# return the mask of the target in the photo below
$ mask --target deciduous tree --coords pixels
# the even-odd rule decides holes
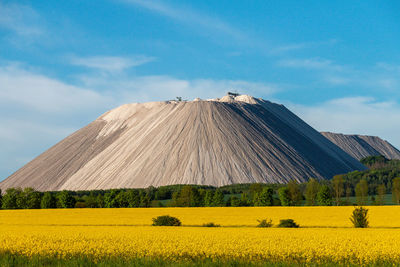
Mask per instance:
[[[23,192],[24,195],[26,199],[26,204],[25,208],[30,209],[40,209],[41,207],[41,200],[42,196],[41,193],[31,188],[25,188]]]
[[[217,189],[215,192],[214,196],[213,197],[212,206],[217,206],[215,207],[221,206],[225,206],[224,196],[221,190]]]
[[[362,179],[357,184],[355,189],[356,197],[358,205],[366,205],[366,204],[368,197],[368,184],[366,180]]]
[[[302,191],[301,193],[300,187],[297,181],[293,180],[291,180],[288,184],[287,186],[289,191],[291,205],[297,206],[295,205],[300,205],[303,198]]]
[[[91,208],[98,208],[97,199],[94,193],[93,192],[89,192],[91,193],[85,198],[85,201],[86,207]]]
[[[49,209],[56,208],[56,200],[55,196],[51,193],[49,192],[45,192],[41,200],[41,208],[44,209]]]
[[[257,206],[272,206],[273,204],[273,196],[274,192],[272,188],[270,187],[264,187],[261,192],[257,193],[257,197],[255,200],[254,205]]]
[[[127,200],[129,204],[129,207],[133,208],[134,207],[139,207],[140,205],[140,201],[139,192],[137,190],[131,189],[133,190],[128,190],[126,193]]]
[[[310,178],[307,184],[305,195],[306,200],[306,204],[309,205],[313,206],[316,205],[317,201],[317,197],[320,185],[319,184],[317,180],[313,178]]]
[[[378,194],[376,202],[379,205],[384,205],[384,199],[386,192],[386,188],[384,184],[382,184],[377,187],[377,194]]]
[[[343,196],[344,190],[344,180],[343,175],[337,175],[333,177],[332,182],[333,189],[335,198],[335,201],[336,205],[340,205],[342,194]]]
[[[149,194],[147,193],[145,193],[141,191],[140,194],[140,207],[150,207],[151,202],[151,198]]]
[[[278,189],[278,195],[282,206],[287,206],[291,205],[290,193],[288,187],[282,187]]]
[[[398,178],[394,178],[392,182],[392,191],[393,199],[396,204],[400,204],[400,177]]]
[[[204,201],[204,205],[207,207],[211,207],[212,205],[214,194],[215,193],[211,190],[207,190],[205,194]]]
[[[317,196],[317,199],[318,205],[323,206],[331,206],[332,204],[332,196],[331,191],[329,187],[325,185],[321,186]]]
[[[231,205],[232,207],[236,207],[240,206],[240,199],[236,196],[232,196],[230,200],[231,201]]]
[[[74,208],[75,206],[76,201],[71,192],[65,190],[58,193],[57,196],[58,203],[61,208]]]
[[[22,190],[18,188],[8,188],[3,196],[2,203],[2,207],[5,209],[16,209],[18,208],[17,203],[17,199]]]
[[[201,202],[200,195],[198,189],[190,185],[186,185],[181,188],[180,192],[176,195],[174,200],[177,205],[177,206],[188,207],[195,207],[200,206]]]
[[[241,195],[240,202],[240,206],[251,206],[251,200],[248,194],[249,193],[243,192]]]

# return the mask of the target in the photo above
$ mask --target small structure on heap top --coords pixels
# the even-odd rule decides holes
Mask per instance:
[[[240,95],[239,93],[235,92],[227,92],[227,95],[234,97],[236,97]]]

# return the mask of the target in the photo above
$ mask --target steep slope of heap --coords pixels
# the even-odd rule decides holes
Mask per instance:
[[[323,135],[353,157],[359,160],[366,157],[376,155],[382,155],[389,159],[400,159],[400,151],[392,145],[387,141],[375,136],[355,135],[347,135],[335,133],[327,132],[320,133]]]
[[[138,188],[176,184],[198,184],[219,186],[228,184],[262,182],[284,183],[292,179],[304,181],[310,177],[329,178],[336,174],[366,168],[283,106],[248,96],[241,95],[236,97],[226,96],[220,99],[187,101],[180,102],[172,101],[124,105],[106,113],[90,124],[65,139],[23,167],[0,184],[0,188],[17,187],[33,187],[39,190],[81,190],[119,188]]]

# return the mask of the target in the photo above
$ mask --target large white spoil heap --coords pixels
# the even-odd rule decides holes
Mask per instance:
[[[17,187],[32,187],[38,190],[82,190],[120,188],[140,188],[176,184],[197,184],[218,186],[237,183],[283,183],[293,179],[304,182],[311,177],[322,179],[329,178],[336,174],[365,169],[359,162],[323,136],[282,105],[245,95],[230,95],[218,99],[183,101],[173,101],[127,104],[107,112],[93,122],[69,136],[42,154],[0,183],[0,188]]]

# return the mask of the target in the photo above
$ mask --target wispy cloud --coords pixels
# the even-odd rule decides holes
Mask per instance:
[[[182,22],[196,28],[201,27],[210,30],[216,31],[230,36],[237,39],[245,39],[245,34],[236,27],[233,26],[217,17],[212,17],[206,14],[188,8],[184,8],[176,6],[169,5],[164,2],[153,0],[120,0],[123,2],[133,5],[138,6],[143,8],[174,20]]]
[[[331,60],[319,58],[302,58],[304,59],[294,58],[278,60],[277,66],[296,70],[305,71],[312,75],[313,82],[318,82],[319,85],[328,88],[332,86],[350,86],[359,88],[363,88],[364,91],[382,92],[382,90],[393,93],[392,94],[400,97],[400,65],[386,63],[384,62],[380,62],[367,67],[359,68],[351,65],[339,64]]]
[[[327,41],[303,42],[278,46],[275,48],[271,49],[272,54],[277,54],[286,52],[313,48],[321,46],[335,45],[334,44],[338,43],[338,39],[331,39]]]
[[[344,70],[344,66],[339,65],[330,60],[317,58],[309,58],[305,59],[285,59],[278,61],[278,65],[282,67],[299,68],[316,69],[323,70],[340,71]]]
[[[332,86],[339,86],[360,85],[364,86],[366,78],[364,77],[362,72],[350,65],[340,64],[337,63],[332,60],[321,58],[288,58],[277,61],[277,66],[292,69],[296,71],[305,71],[310,75],[313,80],[312,82],[324,87],[330,88]]]
[[[400,88],[400,65],[398,64],[391,64],[383,62],[378,62],[380,63],[377,63],[374,70],[373,71],[376,83],[378,88],[381,88],[390,91],[392,94],[395,93],[399,94]]]
[[[79,57],[73,56],[70,61],[72,65],[82,66],[87,68],[91,68],[103,71],[112,72],[119,72],[129,68],[139,66],[153,61],[156,59],[153,57],[140,56],[128,57],[104,56],[84,57]]]
[[[376,67],[383,70],[392,72],[396,72],[400,74],[400,64],[392,64],[384,62],[378,62],[376,65]]]
[[[44,33],[44,29],[40,24],[41,19],[39,15],[35,10],[30,7],[25,5],[15,4],[6,4],[0,2],[0,28],[1,28],[16,34],[16,35],[26,37],[31,37],[41,35]]]

